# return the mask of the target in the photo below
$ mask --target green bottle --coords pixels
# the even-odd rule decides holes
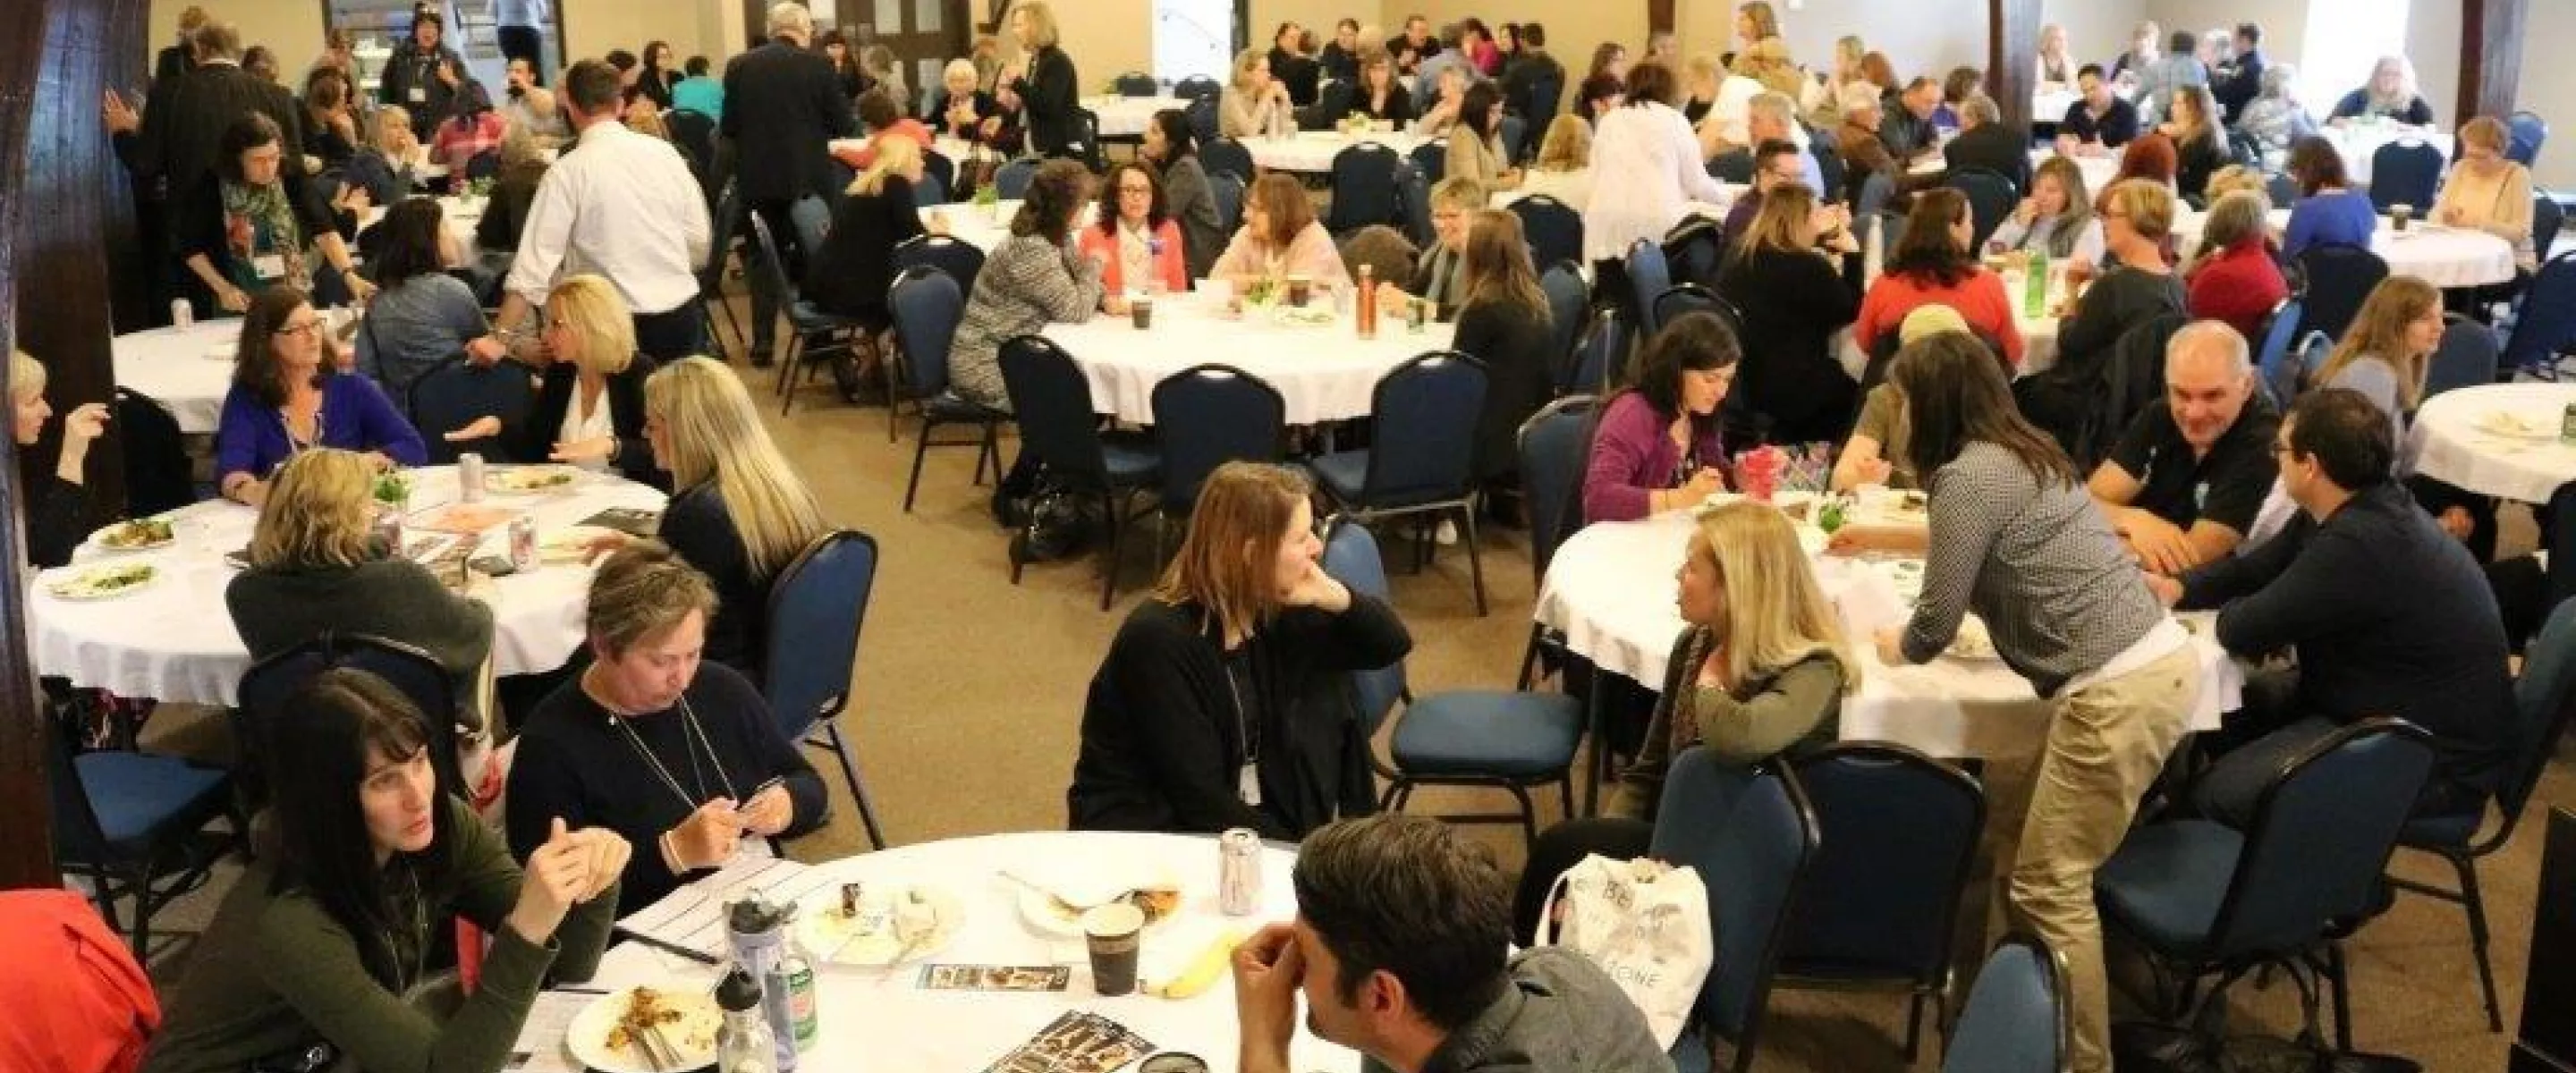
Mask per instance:
[[[2049,288],[2049,260],[2044,250],[2033,250],[2025,269],[2025,318],[2035,319],[2045,315]]]

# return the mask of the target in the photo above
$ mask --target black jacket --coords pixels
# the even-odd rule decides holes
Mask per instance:
[[[205,254],[218,275],[231,280],[236,253],[229,240],[229,221],[224,207],[221,176],[211,170],[172,204],[171,240],[177,264],[173,268],[181,275],[190,295],[200,301],[200,311],[212,310],[213,295],[194,272],[184,267],[188,256]],[[331,270],[329,265],[308,248],[317,236],[337,231],[337,221],[312,193],[300,172],[288,171],[281,178],[299,235],[293,237],[293,248],[306,252],[307,268],[317,274]],[[244,289],[255,294],[257,287]]]
[[[1488,388],[1476,435],[1476,469],[1480,479],[1495,479],[1517,471],[1517,433],[1520,425],[1548,401],[1553,383],[1552,333],[1548,312],[1514,303],[1489,301],[1467,305],[1457,314],[1454,347],[1484,364]]]
[[[1248,826],[1268,838],[1295,839],[1336,818],[1374,812],[1374,775],[1350,673],[1392,665],[1410,650],[1410,636],[1391,608],[1354,593],[1349,609],[1339,615],[1289,608],[1261,628],[1241,650],[1248,667],[1250,711],[1240,712],[1219,639],[1203,628],[1201,608],[1147,600],[1129,614],[1089,687],[1081,723],[1081,747],[1067,796],[1071,829],[1207,833]],[[1262,805],[1246,805],[1237,794],[1237,774],[1246,757],[1243,724],[1250,721],[1262,743],[1257,765]]]
[[[1957,135],[1943,150],[1948,170],[1953,174],[1966,169],[1982,169],[2001,175],[2012,181],[2016,191],[2027,193],[2031,185],[2031,168],[2028,149],[2029,139],[2025,131],[1997,122],[1982,125]]]
[[[1077,74],[1072,60],[1060,47],[1050,46],[1039,49],[1024,75],[1010,87],[1021,100],[1022,126],[1028,131],[1033,151],[1041,157],[1052,158],[1074,155],[1073,145],[1080,139],[1074,113],[1079,106]]]
[[[1743,311],[1745,350],[1731,401],[1769,420],[1770,439],[1784,443],[1839,439],[1856,411],[1856,387],[1837,361],[1832,336],[1857,318],[1859,301],[1842,279],[1835,262],[1814,253],[1765,248],[1746,255],[1731,255],[1720,273],[1719,290]]]
[[[383,73],[379,93],[380,103],[403,107],[408,113],[414,133],[425,143],[431,140],[438,124],[451,117],[457,91],[471,75],[460,56],[443,43],[432,53],[421,52],[407,44],[389,59]],[[436,73],[442,66],[454,68],[460,78],[456,87],[452,87]],[[419,91],[419,100],[412,99],[415,88]]]
[[[809,195],[823,196],[834,188],[834,174],[827,146],[830,140],[855,136],[858,124],[827,58],[782,39],[775,39],[731,60],[724,75],[725,106],[719,133],[734,144],[733,160],[738,194],[744,203],[791,202]]]
[[[667,488],[667,476],[655,467],[652,450],[644,432],[644,382],[656,366],[652,358],[638,353],[623,372],[606,378],[604,394],[618,446],[611,467],[629,480]],[[547,462],[573,402],[579,371],[572,363],[557,360],[538,373],[538,385],[533,403],[509,446],[513,458],[521,463]]]
[[[28,564],[38,569],[48,569],[69,563],[73,553],[88,536],[89,505],[84,485],[67,482],[50,471],[36,478],[25,505]]]
[[[285,140],[284,169],[290,174],[301,173],[304,147],[300,109],[289,92],[230,63],[209,63],[162,84],[167,92],[157,92],[146,108],[138,131],[115,139],[120,157],[142,186],[163,180],[170,197],[184,197],[213,172],[225,129],[245,113],[258,112],[276,122]]]
[[[2245,105],[2257,97],[2266,65],[2266,56],[2258,49],[2241,55],[2234,65],[2212,79],[2211,89],[2222,110],[2226,124],[2233,125]]]
[[[856,318],[873,327],[888,326],[887,294],[893,275],[891,259],[894,246],[924,232],[912,184],[901,176],[888,174],[879,194],[836,197],[831,230],[810,265],[803,295],[825,312]]]
[[[711,480],[678,492],[669,500],[655,535],[714,584],[719,603],[717,611],[707,624],[702,658],[734,668],[758,688],[765,682],[766,630],[771,580],[755,576],[751,560],[717,487]]]

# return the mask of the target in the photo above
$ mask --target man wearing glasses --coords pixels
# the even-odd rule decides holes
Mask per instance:
[[[2166,604],[2185,609],[2217,608],[2216,638],[2233,655],[2251,658],[2290,648],[2298,658],[2295,672],[2258,673],[2248,680],[2243,708],[2203,741],[2217,759],[2188,795],[2202,815],[2240,828],[2253,816],[2264,788],[2288,760],[2343,726],[2372,715],[2401,718],[2433,734],[2438,752],[2435,769],[2414,806],[2416,816],[2476,815],[2511,757],[2513,698],[2507,672],[2507,646],[2495,599],[2472,556],[2415,503],[2393,474],[2395,444],[2387,415],[2357,391],[2322,388],[2299,397],[2272,446],[2282,486],[2301,513],[2283,533],[2237,557],[2223,558],[2174,580],[2149,574],[2149,585]]]

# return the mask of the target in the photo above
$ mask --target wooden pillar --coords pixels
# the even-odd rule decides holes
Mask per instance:
[[[1676,0],[1646,0],[1650,33],[1670,31],[1677,31]]]
[[[2034,118],[2031,113],[2036,85],[2034,59],[2037,53],[2042,11],[2042,0],[1988,0],[1990,39],[1989,57],[1986,66],[1986,88],[1999,107],[2001,121],[2008,127],[2029,131]]]
[[[140,319],[138,277],[115,269],[109,249],[131,251],[136,245],[131,187],[99,119],[102,90],[131,85],[148,76],[148,0],[21,0],[0,23],[0,189],[12,192],[0,205],[0,346],[28,350],[48,366],[49,396],[58,410],[109,398],[113,384],[111,341],[116,329],[111,294],[128,292],[126,318]],[[0,508],[8,512],[0,535],[0,658],[0,815],[10,818],[0,845],[0,887],[52,887],[61,883],[52,859],[43,720],[24,627],[23,467],[16,446],[0,436]],[[122,498],[114,427],[91,464],[93,495]]]
[[[2458,88],[2455,97],[2454,127],[2482,114],[2502,119],[2516,109],[2520,61],[2530,0],[2463,0]]]

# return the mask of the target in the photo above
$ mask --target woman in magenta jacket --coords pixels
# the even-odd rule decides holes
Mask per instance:
[[[1725,488],[1723,447],[1719,438],[1717,410],[1735,376],[1741,348],[1730,329],[1714,313],[1694,312],[1676,318],[1648,342],[1640,359],[1638,385],[1613,397],[1603,411],[1591,448],[1582,492],[1585,522],[1637,520],[1656,513],[1692,506]]]
[[[1164,193],[1152,168],[1132,161],[1115,166],[1101,186],[1094,222],[1079,231],[1078,245],[1081,253],[1103,264],[1103,286],[1109,293],[1150,291],[1149,281],[1159,282],[1166,291],[1185,294],[1190,288],[1182,239],[1177,221],[1168,213]]]

